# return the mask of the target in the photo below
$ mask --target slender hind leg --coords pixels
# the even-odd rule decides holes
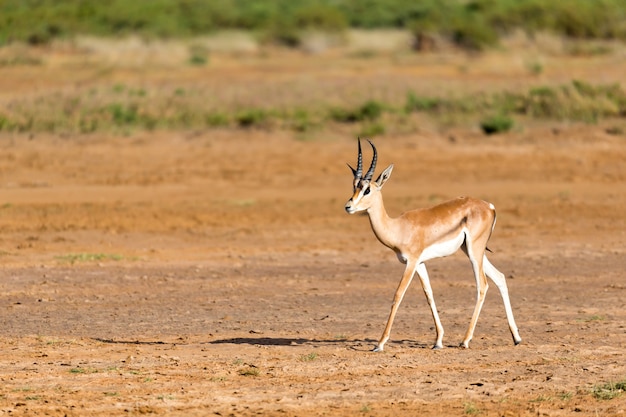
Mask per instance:
[[[515,345],[518,345],[522,340],[519,334],[514,318],[508,292],[508,288],[506,283],[506,279],[504,275],[492,265],[485,255],[483,258],[483,266],[485,274],[495,283],[499,290],[504,304],[507,320]]]

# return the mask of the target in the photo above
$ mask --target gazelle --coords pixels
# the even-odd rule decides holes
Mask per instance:
[[[477,285],[477,300],[469,326],[461,345],[467,349],[473,335],[480,312],[484,302],[488,286],[485,274],[496,284],[502,297],[510,331],[516,345],[520,343],[521,339],[514,319],[504,275],[493,266],[486,257],[487,243],[493,231],[496,220],[495,207],[490,203],[472,198],[460,197],[429,208],[422,208],[408,211],[395,218],[390,218],[384,207],[381,189],[390,177],[394,164],[390,165],[372,182],[377,162],[377,151],[374,145],[370,142],[373,152],[372,161],[368,171],[363,175],[361,143],[358,139],[358,160],[356,169],[348,165],[353,174],[353,194],[346,204],[344,209],[350,214],[365,211],[368,215],[373,232],[381,243],[393,250],[401,263],[407,265],[394,296],[390,314],[382,335],[373,351],[383,351],[385,343],[389,340],[392,324],[404,295],[416,271],[419,278],[434,319],[436,330],[436,341],[432,349],[441,349],[444,331],[438,315],[428,274],[424,262],[432,259],[451,255],[461,248],[471,262]]]

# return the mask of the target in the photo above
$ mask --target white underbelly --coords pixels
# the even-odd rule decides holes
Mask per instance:
[[[457,236],[452,239],[437,243],[430,246],[423,251],[417,263],[422,263],[432,259],[443,257],[451,255],[457,251],[463,243],[465,239],[466,235],[466,231],[464,228]]]

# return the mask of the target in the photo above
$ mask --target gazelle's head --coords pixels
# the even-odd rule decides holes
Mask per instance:
[[[355,169],[348,165],[352,172],[354,177],[353,182],[353,194],[346,204],[344,209],[350,214],[367,210],[371,207],[373,202],[381,198],[380,192],[384,184],[390,176],[393,169],[393,164],[389,165],[380,175],[375,181],[372,181],[377,161],[377,151],[374,145],[368,139],[373,151],[373,157],[370,167],[364,177],[363,175],[361,143],[359,138],[358,143],[358,155],[357,168]]]

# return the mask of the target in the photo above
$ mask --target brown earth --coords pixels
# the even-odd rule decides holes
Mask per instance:
[[[473,309],[475,287],[469,263],[461,254],[428,263],[436,300],[446,333],[443,350],[430,350],[435,337],[431,315],[418,284],[412,284],[403,303],[384,353],[371,353],[387,319],[391,299],[403,269],[392,252],[377,243],[364,216],[348,216],[342,209],[351,192],[351,174],[344,164],[356,162],[355,134],[338,129],[302,142],[288,132],[229,130],[88,135],[71,137],[4,133],[0,138],[0,241],[2,269],[0,273],[0,412],[5,415],[413,415],[556,416],[625,414],[626,394],[610,399],[597,398],[602,386],[626,380],[626,283],[623,276],[626,265],[626,138],[607,132],[607,123],[590,126],[547,122],[489,138],[470,128],[427,130],[375,139],[380,155],[378,172],[393,161],[396,169],[384,192],[389,214],[466,194],[486,199],[498,208],[498,224],[490,242],[492,262],[505,273],[523,343],[513,346],[496,286],[489,291],[470,350],[458,348]],[[43,66],[26,70],[40,75],[36,90],[66,87],[90,70],[57,64],[54,56]],[[280,65],[248,67],[237,73],[230,62],[222,68],[232,80],[256,77],[280,84]],[[28,90],[22,71],[2,67],[3,101]],[[319,57],[302,56],[297,63],[323,75]],[[476,85],[487,76],[460,72],[455,81]],[[383,58],[382,77],[408,71]],[[147,76],[120,70],[108,74],[106,81]],[[594,73],[592,65],[575,67],[578,75]],[[189,81],[191,69],[178,69],[179,79]]]

